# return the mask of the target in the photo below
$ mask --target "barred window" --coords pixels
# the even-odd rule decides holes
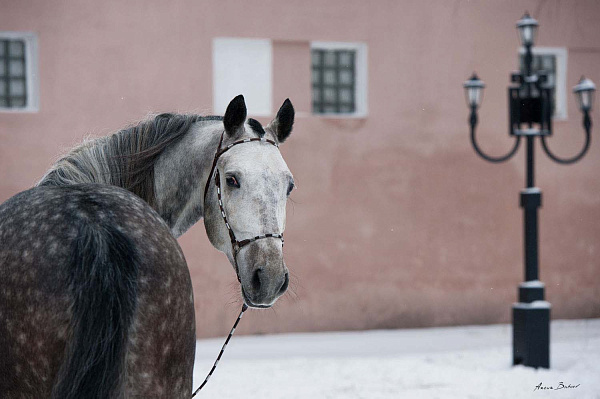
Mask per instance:
[[[0,40],[0,106],[11,108],[25,107],[27,102],[25,63],[25,44],[23,40]]]
[[[0,110],[11,111],[37,111],[37,85],[35,69],[36,61],[32,59],[36,54],[36,36],[30,33],[10,32],[0,32]]]
[[[318,115],[365,116],[366,112],[366,45],[358,43],[340,43],[312,42],[311,47],[311,54],[312,107],[313,113]]]
[[[313,113],[353,113],[355,110],[355,51],[347,50],[334,50],[312,49],[312,75],[313,97]]]

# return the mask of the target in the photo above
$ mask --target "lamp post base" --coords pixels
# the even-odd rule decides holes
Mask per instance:
[[[513,304],[513,310],[512,314],[513,322],[513,365],[522,365],[537,368],[550,368],[549,352],[550,332],[550,313],[551,307],[550,303],[542,300],[535,300],[529,303],[521,302]],[[527,287],[520,287],[520,291],[531,291],[526,296],[535,296],[539,293],[540,287],[532,287],[532,290]],[[543,285],[541,289],[543,294]]]

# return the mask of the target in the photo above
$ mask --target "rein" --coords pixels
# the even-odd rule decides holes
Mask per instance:
[[[236,141],[221,149],[225,131],[223,131],[216,151],[208,178],[205,186],[204,195],[204,202],[206,202],[206,197],[213,173],[215,176],[215,184],[217,191],[218,202],[221,214],[228,231],[230,238],[232,247],[232,251],[237,279],[241,284],[241,279],[239,275],[239,269],[237,261],[237,256],[241,248],[254,241],[266,238],[279,238],[282,242],[282,247],[284,243],[283,234],[277,234],[271,233],[255,236],[255,237],[238,241],[233,231],[230,226],[225,212],[221,195],[221,190],[220,175],[218,169],[216,168],[219,157],[234,146],[240,144],[256,141],[260,141],[268,143],[278,148],[278,144],[274,141],[263,137],[259,138],[248,138]],[[234,333],[236,328],[248,306],[244,302],[240,313],[226,339],[217,358],[207,376],[201,385],[192,393],[192,398],[205,386],[215,370],[224,352],[226,347]]]
[[[228,335],[228,336],[219,353],[219,354],[210,371],[201,385],[196,389],[192,395],[192,398],[205,386],[215,370],[223,354],[226,347],[234,333],[236,328],[242,317],[244,312],[248,309],[248,305],[244,304],[238,317],[231,330]]]

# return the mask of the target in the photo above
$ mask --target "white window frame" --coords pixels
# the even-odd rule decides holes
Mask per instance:
[[[0,112],[11,113],[33,113],[39,111],[39,90],[38,45],[38,39],[36,34],[32,32],[0,31],[0,39],[5,40],[23,40],[25,44],[25,66],[27,97],[27,102],[25,107],[18,108],[6,107],[0,106]]]
[[[368,116],[368,47],[366,43],[354,42],[337,42],[313,41],[311,44],[311,53],[313,49],[332,51],[333,50],[350,50],[355,51],[356,56],[355,61],[355,91],[354,95],[355,101],[355,112],[351,113],[312,113],[314,117],[335,118],[364,118]],[[311,99],[312,97],[312,83],[311,85]]]
[[[562,47],[534,47],[532,50],[534,56],[537,55],[553,55],[556,59],[556,75],[555,98],[555,111],[553,117],[554,120],[567,120],[567,86],[566,82],[567,76],[567,66],[568,52],[566,48]],[[522,46],[519,51],[519,56],[525,55],[525,50]]]
[[[224,114],[227,106],[232,99],[239,94],[243,94],[248,108],[248,115],[268,117],[273,115],[272,102],[272,91],[273,74],[272,70],[273,56],[272,41],[267,39],[228,37],[218,37],[213,39],[213,111],[217,114]]]

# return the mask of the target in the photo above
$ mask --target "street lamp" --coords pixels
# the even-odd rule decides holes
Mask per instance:
[[[477,109],[481,103],[483,94],[483,89],[485,86],[484,82],[479,79],[475,73],[474,73],[471,78],[464,83],[465,92],[468,106],[471,108]]]
[[[537,20],[533,19],[526,11],[524,15],[516,24],[521,42],[523,46],[533,46],[535,39],[535,35],[537,31],[538,24]]]
[[[471,142],[476,153],[487,161],[498,163],[508,160],[517,152],[522,136],[526,141],[526,188],[521,191],[520,204],[524,211],[524,247],[525,281],[519,285],[517,303],[513,304],[513,365],[522,364],[526,366],[549,368],[549,346],[550,304],[544,300],[544,284],[539,279],[538,254],[538,218],[537,211],[541,204],[541,190],[534,186],[534,138],[540,137],[543,150],[553,160],[562,164],[574,163],[581,159],[589,149],[591,126],[590,114],[593,104],[595,86],[592,81],[583,77],[573,90],[583,117],[583,125],[585,132],[585,142],[581,152],[570,158],[562,158],[551,152],[546,141],[552,134],[553,88],[547,84],[547,73],[532,71],[533,56],[532,50],[538,25],[537,21],[526,13],[516,24],[525,51],[523,72],[510,74],[513,85],[508,87],[509,107],[509,134],[514,140],[514,145],[506,155],[495,157],[485,154],[476,142],[477,110],[481,104],[485,84],[475,74],[463,84],[471,113],[469,120],[471,132]]]
[[[595,91],[595,87],[594,83],[590,80],[582,76],[579,83],[575,87],[574,85],[573,91],[576,95],[580,109],[584,112],[588,112],[591,108],[593,104],[593,95]]]

